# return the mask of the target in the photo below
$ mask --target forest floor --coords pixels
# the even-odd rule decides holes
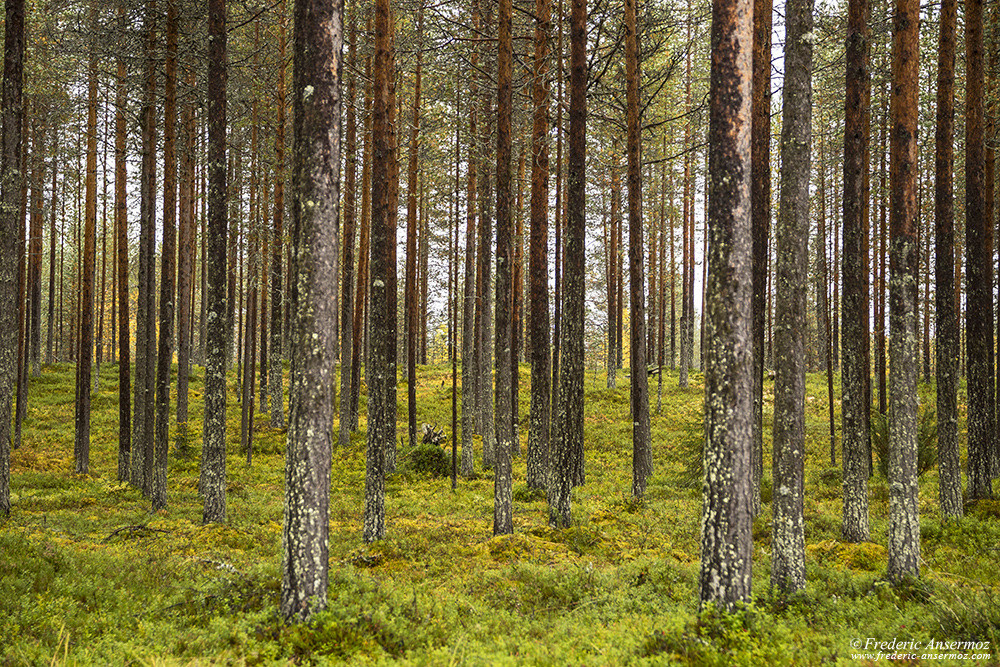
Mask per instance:
[[[586,484],[572,492],[573,526],[565,531],[548,528],[545,499],[524,485],[529,368],[521,366],[521,455],[515,459],[514,536],[492,538],[493,472],[483,472],[477,449],[476,476],[450,491],[450,481],[408,470],[408,447],[400,447],[400,470],[386,482],[387,539],[367,547],[361,541],[364,476],[364,419],[349,448],[334,450],[332,469],[329,608],[307,625],[287,625],[279,617],[284,432],[269,429],[266,415],[258,415],[252,466],[239,450],[239,405],[229,387],[228,523],[203,526],[197,485],[200,436],[186,456],[170,453],[168,509],[154,513],[139,492],[117,480],[117,366],[105,363],[93,405],[90,476],[73,474],[73,366],[62,363],[32,380],[23,444],[12,456],[12,514],[0,523],[0,664],[267,664],[271,663],[619,665],[624,664],[758,665],[879,664],[899,653],[916,656],[906,664],[997,664],[1000,617],[1000,501],[969,504],[965,518],[944,523],[938,514],[936,468],[921,476],[922,579],[896,588],[885,582],[888,497],[886,480],[877,472],[870,484],[872,544],[850,545],[840,540],[841,472],[830,460],[825,376],[809,377],[805,500],[807,584],[805,592],[785,598],[770,591],[770,462],[765,452],[764,508],[753,524],[754,604],[736,615],[698,614],[702,379],[696,372],[688,390],[677,389],[677,373],[664,373],[662,408],[656,412],[657,382],[650,379],[654,468],[643,503],[631,499],[631,447],[627,374],[619,375],[618,390],[606,390],[604,373],[586,372]],[[450,368],[419,367],[418,422],[451,427]],[[201,435],[203,375],[199,368],[191,379],[192,434]],[[405,383],[399,383],[399,434],[406,434]],[[770,442],[771,383],[767,381],[765,451]],[[923,387],[923,405],[933,405],[933,388]]]

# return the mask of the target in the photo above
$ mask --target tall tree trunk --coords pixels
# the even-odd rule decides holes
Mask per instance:
[[[937,104],[935,140],[935,293],[936,401],[938,448],[939,500],[944,517],[960,517],[964,514],[959,453],[957,395],[958,391],[959,323],[954,293],[955,263],[954,196],[953,192],[955,73],[958,0],[943,0],[941,4],[936,97]]]
[[[890,511],[887,577],[896,584],[908,576],[919,576],[920,532],[918,512],[917,457],[917,269],[919,260],[917,186],[918,153],[917,132],[918,108],[919,2],[912,0],[895,0],[892,60],[892,131],[890,143],[890,190],[892,194],[890,218],[890,250],[889,465]],[[988,269],[982,276],[986,281],[987,301],[991,282]],[[989,367],[989,401],[992,406],[992,367]],[[987,309],[986,321],[991,322],[991,310]],[[991,349],[987,357],[992,361]]]
[[[417,441],[417,421],[416,376],[418,320],[417,263],[418,211],[417,180],[419,153],[422,59],[423,8],[418,9],[417,28],[417,52],[414,79],[414,88],[412,105],[407,187],[407,224],[404,295],[405,307],[406,364],[407,382],[408,442],[412,447]]]
[[[2,129],[0,133],[0,222],[0,244],[0,517],[10,514],[10,434],[12,399],[12,390],[15,386],[17,335],[16,278],[18,250],[17,245],[23,225],[23,217],[19,217],[21,191],[24,174],[21,168],[23,100],[22,96],[25,36],[24,31],[24,0],[6,0],[5,5],[3,77],[2,82]]]
[[[571,522],[570,492],[573,485],[582,482],[583,456],[583,356],[585,269],[584,265],[586,173],[586,97],[587,77],[585,52],[587,8],[586,0],[572,0],[570,28],[570,117],[567,192],[566,248],[563,281],[563,305],[560,353],[560,370],[549,491],[549,524],[558,528],[568,528]]]
[[[180,166],[178,249],[177,268],[177,342],[178,352],[176,434],[178,450],[185,454],[189,451],[188,432],[189,381],[191,366],[194,263],[196,235],[194,211],[195,157],[195,125],[194,108],[190,101],[185,101],[181,112],[181,143]],[[196,82],[194,69],[188,69],[186,78],[189,89],[194,89]]]
[[[370,282],[370,349],[367,367],[368,385],[368,427],[363,538],[366,543],[382,539],[385,533],[385,512],[384,485],[387,468],[387,449],[395,443],[395,423],[389,402],[391,397],[389,385],[395,383],[395,372],[391,366],[396,334],[389,308],[392,301],[389,294],[390,275],[395,273],[390,246],[395,244],[390,212],[391,196],[390,187],[392,148],[389,130],[391,109],[390,84],[392,53],[392,29],[389,0],[377,0],[374,13],[375,47],[373,68],[372,171],[372,200]]]
[[[98,68],[96,44],[92,44],[90,53],[88,72],[88,106],[86,172],[86,208],[84,238],[83,269],[81,298],[82,302],[78,364],[78,400],[76,405],[74,454],[76,474],[85,474],[89,473],[91,402],[91,368],[93,357],[94,315],[94,286],[96,227],[97,120],[97,72]],[[97,0],[90,0],[90,23],[96,30],[97,16]]]
[[[535,23],[532,92],[533,107],[530,216],[529,268],[529,299],[531,306],[529,325],[531,376],[531,402],[529,416],[528,448],[526,458],[526,480],[529,487],[543,489],[547,488],[550,464],[550,422],[551,418],[549,293],[548,286],[549,114],[551,90],[549,75],[549,41],[552,28],[550,0],[535,0]]]
[[[351,422],[351,379],[353,371],[352,345],[355,334],[353,316],[355,293],[353,277],[356,212],[357,130],[355,107],[358,75],[349,77],[347,88],[346,111],[343,219],[343,243],[341,299],[341,350],[339,430],[338,446],[345,447],[350,444]],[[357,65],[356,47],[357,35],[357,2],[351,2],[348,50],[348,71],[354,71]],[[275,235],[279,236],[278,228],[280,223],[277,206],[278,190],[276,177]],[[280,275],[280,253],[276,249],[277,271],[272,270],[272,281],[275,275]],[[272,283],[272,307],[275,313],[279,313],[274,304],[275,291]],[[275,341],[272,335],[272,358],[274,354]],[[274,363],[272,359],[272,379],[274,374]],[[283,123],[283,110],[279,112]],[[284,92],[282,82],[279,89]]]
[[[809,0],[790,0],[786,5],[785,74],[782,105],[781,160],[781,190],[776,237],[776,301],[774,414],[773,425],[773,512],[771,582],[780,592],[790,593],[805,587],[805,548],[803,504],[805,433],[805,325],[807,317],[808,250],[810,208],[813,2]],[[823,215],[821,211],[818,256],[823,257]],[[825,260],[820,268],[821,294],[825,295]],[[826,309],[825,298],[819,307]]]
[[[226,0],[209,0],[208,33],[210,38],[209,43],[207,79],[208,164],[208,213],[207,338],[205,386],[205,413],[203,431],[203,448],[200,487],[204,499],[203,518],[204,523],[224,522],[226,518],[226,387],[225,381],[227,348],[230,339],[226,324],[227,254],[227,184],[226,137],[227,103],[226,97],[227,77]]]
[[[28,292],[28,320],[26,345],[27,357],[32,377],[38,378],[41,374],[40,336],[41,332],[41,279],[42,231],[44,216],[45,147],[44,142],[45,129],[43,128],[44,118],[35,118],[36,126],[32,133],[33,173],[31,189],[31,210],[29,220],[30,225],[28,243],[28,274],[27,278]],[[46,109],[40,108],[36,110],[39,116],[44,116]]]
[[[634,498],[641,498],[645,495],[646,481],[652,473],[652,459],[650,435],[647,365],[643,237],[640,140],[641,120],[639,110],[639,41],[637,33],[636,0],[625,0],[626,113],[627,137],[627,170],[629,226],[630,332],[630,402],[633,431],[632,435],[633,457],[632,493]],[[580,355],[580,384],[582,390],[582,349]],[[584,233],[582,229],[580,255],[584,254],[582,244]],[[582,423],[582,400],[581,396],[580,417]],[[582,427],[581,423],[581,441],[579,445],[582,451]],[[581,275],[583,261],[581,256]]]
[[[286,454],[286,497],[284,517],[281,612],[286,619],[304,620],[326,606],[328,571],[329,496],[336,347],[336,280],[329,280],[330,267],[336,265],[339,212],[340,123],[341,101],[340,63],[343,37],[341,1],[298,0],[295,4],[294,88],[294,176],[296,205],[292,207],[294,263],[296,279],[292,289],[293,329],[288,446]]]
[[[866,255],[868,183],[867,177],[870,133],[869,0],[850,0],[848,8],[848,27],[846,45],[846,83],[843,190],[843,263],[842,324],[843,337],[842,372],[842,421],[843,501],[842,534],[849,542],[864,542],[869,540],[868,499],[868,480],[870,473],[870,408],[866,386],[870,384],[868,274],[868,259]]]
[[[619,166],[618,142],[612,138],[611,161],[611,183],[610,224],[608,258],[609,267],[608,286],[608,308],[609,312],[607,366],[607,388],[616,389],[617,369],[620,365],[619,353],[618,320],[621,316],[618,300],[619,296],[618,284],[621,280],[621,272],[619,263],[620,249],[618,244],[622,222],[621,207],[621,184]]]
[[[499,0],[498,20],[496,193],[497,231],[495,312],[495,439],[494,510],[493,534],[498,535],[513,534],[512,499],[512,475],[511,460],[513,445],[512,414],[512,341],[513,271],[512,148],[511,144],[513,49],[512,22],[512,0]]]
[[[993,357],[992,278],[992,224],[986,217],[985,202],[986,198],[984,129],[984,67],[983,0],[966,0],[965,10],[966,38],[966,208],[966,344],[968,364],[968,439],[969,445],[968,477],[968,492],[971,499],[992,497],[990,462],[995,430],[995,417]]]
[[[169,448],[170,380],[173,351],[174,317],[176,293],[176,204],[177,188],[176,125],[177,45],[179,24],[177,0],[167,0],[166,33],[167,47],[165,69],[164,136],[163,230],[161,257],[159,329],[156,382],[155,450],[154,475],[151,496],[154,510],[166,507],[167,456]]]
[[[767,308],[767,276],[771,263],[769,255],[771,230],[771,29],[773,9],[772,0],[753,0],[753,93],[750,122],[750,222],[753,235],[753,301],[750,306],[753,316],[753,442],[751,451],[752,475],[750,493],[753,515],[757,516],[761,511],[760,483],[764,473],[764,324]]]
[[[51,189],[52,193],[50,212],[49,257],[47,324],[46,364],[51,366],[55,361],[55,346],[54,335],[56,280],[56,222],[59,176],[58,159],[59,155],[57,139],[58,135],[57,129],[53,127],[53,160]]]
[[[478,264],[476,260],[477,201],[478,164],[475,156],[478,112],[476,104],[478,92],[477,77],[471,76],[469,82],[469,102],[468,106],[469,130],[467,166],[466,235],[463,299],[462,356],[462,475],[468,477],[474,473],[474,432],[480,429],[477,406],[479,377],[479,351],[481,339],[478,333],[480,323],[477,317],[477,288]],[[478,53],[474,48],[470,56],[473,67],[478,66]],[[478,22],[478,13],[474,8],[473,24]]]
[[[145,86],[141,112],[142,164],[140,178],[140,227],[136,321],[136,336],[133,433],[131,455],[131,483],[149,496],[152,483],[154,412],[154,383],[153,370],[155,331],[153,320],[155,311],[154,282],[155,271],[154,260],[155,231],[156,123],[155,105],[156,95],[156,0],[148,0],[145,10]]]
[[[706,287],[705,414],[705,493],[702,517],[700,595],[701,605],[714,604],[729,610],[750,597],[752,547],[751,526],[751,458],[752,394],[751,285],[750,157],[752,6],[750,0],[714,0],[712,24],[712,64],[710,92],[708,233],[709,237],[709,283]]]
[[[118,481],[127,481],[130,477],[131,435],[131,417],[130,352],[131,344],[130,329],[129,252],[127,214],[126,167],[126,108],[127,102],[125,58],[117,57],[115,132],[115,223],[117,243],[118,297],[119,393],[119,424]],[[120,3],[117,13],[120,21],[124,21],[126,7]]]

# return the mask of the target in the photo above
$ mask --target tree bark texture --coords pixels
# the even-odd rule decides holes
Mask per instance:
[[[752,398],[750,161],[752,7],[750,0],[714,0],[712,18],[712,63],[710,83],[708,253],[709,266],[705,314],[705,408],[704,495],[701,528],[701,567],[699,591],[702,606],[712,604],[728,609],[749,600],[751,579],[751,484]]]
[[[390,163],[393,153],[389,132],[390,116],[391,29],[389,0],[377,0],[374,13],[375,49],[373,68],[372,175],[372,200],[370,282],[370,345],[367,375],[369,388],[365,496],[363,539],[367,543],[384,538],[385,531],[385,507],[384,490],[387,467],[387,450],[395,443],[395,422],[390,405],[390,386],[395,384],[396,375],[392,362],[396,340],[394,321],[389,311],[391,302],[389,295],[390,274],[396,273],[389,246],[395,244],[389,208],[391,203],[390,182]]]
[[[208,235],[207,262],[207,339],[205,385],[205,411],[203,431],[203,448],[200,487],[204,500],[203,521],[207,523],[226,521],[226,385],[225,380],[227,349],[230,339],[227,329],[226,306],[227,276],[227,191],[226,130],[227,103],[226,0],[209,0],[208,32],[209,42],[207,112],[208,134]]]
[[[528,487],[544,489],[548,486],[551,403],[550,370],[550,332],[548,280],[549,112],[551,89],[548,72],[549,42],[551,31],[551,4],[549,0],[535,0],[535,45],[533,69],[533,107],[529,261],[529,301],[531,305],[529,325],[531,375],[531,401],[526,470]]]
[[[647,479],[652,473],[652,458],[650,438],[649,397],[649,380],[646,372],[647,364],[643,236],[640,140],[639,85],[639,41],[637,33],[636,0],[625,0],[626,111],[627,137],[627,169],[629,224],[630,328],[630,401],[632,424],[633,463],[632,496],[641,499],[645,493]],[[582,353],[581,349],[580,370],[582,387]],[[580,254],[584,253],[581,243]]]
[[[935,152],[935,292],[936,401],[938,448],[939,496],[942,515],[946,517],[958,517],[964,514],[959,456],[957,395],[958,391],[959,324],[957,306],[954,296],[955,271],[954,188],[953,180],[954,160],[954,117],[957,14],[957,0],[943,0],[941,4],[937,78]]]
[[[553,435],[552,466],[549,494],[549,524],[558,528],[568,528],[571,522],[571,491],[578,470],[583,473],[583,389],[585,242],[585,168],[586,90],[587,78],[585,53],[587,5],[586,0],[571,0],[570,57],[569,147],[567,189],[567,211],[563,281],[563,296],[558,397],[556,409],[556,429]]]
[[[807,316],[808,254],[811,159],[812,52],[813,0],[789,0],[786,5],[785,73],[783,90],[781,148],[781,195],[776,233],[776,305],[774,339],[775,370],[773,434],[773,471],[771,584],[784,594],[800,590],[805,587],[805,547],[803,503],[805,436],[805,332]]]
[[[334,279],[338,252],[334,229],[339,223],[339,183],[341,92],[339,64],[343,41],[341,1],[300,0],[295,4],[294,47],[294,205],[292,209],[294,275],[292,287],[292,362],[288,443],[286,452],[283,575],[281,607],[284,618],[303,620],[326,605],[328,570],[329,499],[336,361],[336,283]]]
[[[869,294],[867,245],[868,225],[868,182],[870,107],[869,30],[868,21],[870,11],[869,0],[849,0],[846,51],[846,81],[843,190],[842,319],[842,433],[843,501],[842,534],[849,542],[863,542],[869,540],[868,497],[868,480],[870,473],[870,410],[867,387],[870,382],[869,333]]]
[[[986,198],[984,129],[984,65],[983,0],[966,0],[965,8],[966,44],[966,191],[966,334],[968,401],[968,492],[971,499],[992,497],[990,466],[991,450],[995,436],[995,407],[993,361],[992,275],[991,222],[986,216],[985,205]]]
[[[513,69],[512,0],[500,0],[498,5],[497,116],[496,188],[497,198],[497,228],[495,322],[495,433],[494,518],[493,535],[513,534],[512,499],[512,472],[511,461],[513,445],[512,356],[513,262],[513,209],[511,127],[512,121],[512,75]]]
[[[24,176],[21,166],[23,98],[22,94],[25,38],[24,30],[25,14],[24,0],[6,0],[5,5],[3,78],[2,83],[2,128],[0,132],[0,249],[0,517],[10,514],[10,453],[13,394],[15,385],[17,340],[17,248],[23,223],[20,204],[22,183]]]
[[[890,510],[887,577],[897,583],[907,576],[920,576],[920,531],[918,511],[917,457],[917,375],[918,371],[917,308],[917,271],[919,256],[917,233],[919,214],[917,195],[918,148],[917,135],[918,103],[919,2],[912,0],[895,0],[892,60],[892,110],[890,146],[890,187],[891,195],[890,230],[889,453],[888,471]],[[987,321],[991,321],[991,309],[987,309]],[[989,396],[993,397],[991,380]]]

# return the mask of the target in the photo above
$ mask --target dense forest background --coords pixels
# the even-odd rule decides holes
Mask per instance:
[[[999,233],[994,169],[1000,94],[1000,6],[973,0],[921,6],[912,0],[664,2],[328,2],[8,0],[4,5],[3,202],[0,257],[0,504],[12,550],[37,561],[31,485],[54,483],[71,495],[99,477],[119,480],[96,505],[125,493],[146,518],[118,516],[98,532],[143,543],[186,527],[150,522],[201,508],[196,524],[234,523],[246,500],[261,524],[280,526],[282,564],[223,583],[218,619],[245,603],[266,618],[256,637],[277,657],[326,655],[331,649],[283,634],[284,622],[319,623],[352,653],[414,657],[415,645],[332,601],[331,554],[357,569],[423,558],[392,551],[392,519],[420,511],[392,502],[392,493],[438,494],[424,474],[450,474],[453,504],[493,482],[491,558],[517,570],[519,553],[559,564],[561,549],[503,537],[526,532],[600,561],[605,581],[573,581],[559,614],[616,590],[615,548],[651,563],[681,542],[678,587],[697,589],[697,619],[676,637],[651,628],[635,656],[679,655],[692,661],[751,655],[762,646],[739,643],[767,615],[800,614],[802,599],[827,600],[840,585],[885,604],[917,604],[921,635],[987,642],[985,659],[995,659],[999,614],[992,580],[968,545],[996,530],[992,481],[1000,472]],[[692,494],[701,502],[700,545],[666,528],[646,552],[632,533],[675,518],[661,504]],[[941,614],[955,580],[936,575],[935,548],[945,543],[978,574],[967,610]],[[885,575],[882,579],[809,589],[833,565]],[[595,528],[601,512],[640,518],[610,535]],[[284,481],[245,476],[284,454]],[[60,461],[64,482],[43,482],[41,453]],[[770,566],[767,603],[753,596],[761,559]],[[695,656],[679,649],[703,630],[713,648]],[[53,649],[52,636],[37,636],[20,658]],[[622,497],[600,509],[587,487]],[[53,410],[74,427],[50,438]],[[522,507],[544,501],[539,517],[525,519]],[[450,630],[427,641],[440,647],[455,640]],[[765,650],[782,658],[787,633]],[[810,504],[807,487],[836,502]],[[6,632],[26,621],[11,607]],[[54,451],[72,441],[72,462]]]

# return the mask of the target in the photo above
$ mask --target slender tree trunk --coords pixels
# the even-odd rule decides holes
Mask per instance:
[[[59,176],[58,159],[59,155],[57,139],[57,130],[53,127],[53,145],[54,149],[51,186],[52,194],[50,212],[49,259],[47,326],[46,365],[52,365],[55,361],[55,347],[54,334],[56,282],[56,220]],[[114,338],[112,343],[114,347]]]
[[[771,582],[782,594],[797,591],[805,587],[805,546],[803,504],[805,433],[805,325],[807,317],[808,251],[810,200],[812,97],[812,54],[813,0],[789,0],[786,6],[785,72],[782,107],[781,160],[781,192],[776,237],[776,301],[774,414],[773,425],[773,512]],[[821,211],[818,256],[823,257],[822,239],[825,232]],[[825,295],[825,261],[820,262],[821,293]],[[820,306],[825,310],[825,298]]]
[[[771,207],[771,176],[770,153],[771,131],[771,60],[772,0],[754,0],[754,24],[752,65],[753,69],[751,149],[751,208],[753,243],[752,269],[753,273],[753,397],[754,411],[752,453],[752,510],[755,517],[761,510],[760,484],[763,472],[763,401],[764,345],[767,275],[770,263],[769,250]]]
[[[619,355],[618,320],[621,316],[618,300],[619,296],[618,284],[621,280],[621,273],[618,261],[620,254],[618,243],[622,221],[621,208],[621,184],[619,166],[618,142],[612,139],[611,164],[611,184],[610,225],[608,259],[609,266],[608,295],[609,323],[608,321],[607,384],[608,389],[616,389],[617,369],[620,365]]]
[[[549,115],[551,88],[549,77],[549,41],[552,29],[550,0],[536,0],[532,92],[533,106],[529,262],[529,299],[531,306],[529,329],[531,364],[531,399],[528,444],[526,459],[526,481],[530,488],[547,489],[550,464],[550,421],[551,417],[549,292],[548,285]]]
[[[226,385],[225,380],[227,349],[230,339],[226,324],[227,242],[228,238],[227,209],[226,133],[227,107],[226,93],[227,79],[226,0],[209,0],[208,32],[209,36],[207,115],[209,141],[208,150],[208,180],[207,325],[204,437],[200,486],[204,499],[203,519],[205,523],[224,522],[226,518]]]
[[[574,483],[582,483],[583,457],[583,393],[584,273],[586,145],[586,30],[587,8],[586,0],[572,0],[570,28],[570,116],[567,191],[567,214],[563,305],[560,352],[561,356],[555,431],[552,446],[552,467],[549,490],[549,524],[558,528],[568,528],[571,522],[570,491]]]
[[[21,168],[23,99],[22,95],[25,36],[24,31],[25,10],[23,0],[6,0],[5,7],[3,71],[0,142],[0,231],[0,328],[0,517],[10,514],[10,437],[12,390],[15,386],[17,336],[16,280],[19,228],[23,229],[23,217],[19,217],[21,191],[24,174]]]
[[[117,60],[115,136],[115,222],[117,245],[118,330],[119,384],[119,426],[118,481],[128,481],[130,476],[131,437],[130,334],[130,308],[126,174],[126,107],[127,103],[125,59],[120,56]],[[123,3],[118,10],[118,19],[124,21],[125,9]]]
[[[96,217],[97,125],[97,76],[98,64],[95,44],[89,56],[88,79],[88,106],[86,172],[86,203],[83,269],[81,298],[82,302],[78,364],[78,400],[76,406],[74,456],[76,474],[89,474],[91,403],[91,368],[93,357],[94,315],[94,275],[95,269]],[[97,0],[90,0],[90,24],[96,28],[97,16]]]
[[[477,77],[471,76],[469,82],[469,101],[468,105],[469,131],[467,166],[466,238],[463,298],[462,357],[462,475],[468,477],[474,473],[474,433],[478,428],[478,381],[479,347],[476,343],[482,340],[478,335],[479,321],[477,317],[477,263],[476,259],[477,201],[477,163],[475,152],[477,132]],[[473,66],[478,66],[478,54],[475,50],[469,55]],[[474,24],[478,15],[474,13]]]
[[[497,231],[495,317],[495,439],[494,512],[493,534],[498,535],[513,534],[512,499],[512,476],[511,459],[513,446],[512,361],[512,343],[513,271],[512,148],[511,144],[513,49],[512,20],[513,4],[511,0],[499,0],[498,20],[496,193]]]
[[[849,542],[863,542],[869,540],[868,491],[870,439],[869,429],[870,409],[866,387],[870,382],[869,336],[868,265],[866,238],[868,234],[867,201],[868,140],[870,131],[869,8],[869,0],[851,0],[848,7],[848,28],[846,46],[846,86],[844,148],[843,255],[842,329],[843,333],[842,402],[842,420],[843,502],[842,535]]]
[[[652,473],[652,459],[650,435],[647,365],[643,237],[640,140],[641,119],[639,111],[639,41],[637,33],[636,0],[625,0],[626,112],[627,136],[627,168],[629,228],[630,330],[630,402],[633,432],[632,436],[633,454],[632,496],[636,498],[644,497],[647,480]],[[581,396],[580,415],[582,422],[582,400]],[[581,373],[582,377],[582,353],[581,349]],[[580,446],[582,451],[582,432]]]
[[[917,270],[919,261],[917,187],[918,152],[917,133],[918,107],[919,2],[912,0],[895,0],[892,63],[892,131],[890,143],[890,190],[892,194],[890,220],[890,339],[889,366],[890,397],[889,424],[889,464],[890,512],[887,577],[896,584],[908,576],[920,576],[920,530],[918,512],[917,458]],[[992,367],[989,367],[989,396],[992,403]],[[989,294],[990,274],[988,270],[983,274]],[[987,321],[992,321],[991,309],[987,309]],[[992,361],[992,348],[986,356]]]
[[[346,111],[343,221],[343,243],[341,299],[341,351],[339,431],[338,446],[345,447],[350,444],[351,422],[351,379],[353,372],[352,346],[355,335],[353,316],[355,294],[353,277],[356,212],[357,130],[355,105],[357,100],[357,76],[350,76],[347,87]],[[356,14],[356,2],[351,2],[348,53],[348,70],[352,71],[357,67],[356,44],[357,39]],[[277,265],[272,271],[272,281],[280,272],[280,251],[275,250]],[[277,240],[279,223],[277,205],[278,191],[276,179],[275,235]],[[272,307],[275,314],[281,315],[274,304],[275,291],[272,283]],[[272,379],[274,374],[274,354],[275,340],[272,335]],[[273,313],[272,320],[277,320]],[[280,87],[283,93],[283,83]]]
[[[965,10],[966,40],[966,195],[966,340],[968,364],[968,439],[969,445],[968,492],[971,499],[992,497],[990,462],[995,432],[995,405],[994,398],[992,292],[992,224],[986,217],[985,203],[986,199],[984,129],[984,67],[983,0],[966,0]]]
[[[395,383],[395,373],[391,365],[396,334],[389,308],[392,301],[389,294],[390,275],[395,273],[390,246],[395,244],[390,211],[391,197],[390,188],[392,149],[389,131],[391,109],[390,84],[392,53],[392,29],[389,0],[377,0],[374,13],[375,47],[373,68],[372,175],[371,263],[370,270],[370,335],[371,347],[367,366],[368,386],[368,427],[363,538],[366,543],[381,539],[385,536],[385,511],[384,482],[388,464],[387,449],[395,443],[395,423],[389,402],[391,397],[389,385]]]
[[[414,77],[414,90],[411,111],[411,127],[407,187],[407,225],[404,296],[406,317],[405,321],[408,424],[408,442],[412,447],[417,441],[416,369],[418,321],[417,264],[418,211],[417,182],[420,130],[422,57],[423,7],[418,10],[417,27],[417,56]]]
[[[702,518],[700,596],[702,605],[715,604],[730,610],[750,597],[752,547],[751,526],[752,352],[751,327],[751,282],[750,157],[752,6],[750,0],[714,0],[712,24],[712,65],[710,95],[708,232],[710,236],[708,261],[711,265],[706,288],[705,413],[705,494]]]
[[[26,344],[27,358],[26,363],[30,363],[31,377],[38,378],[41,374],[40,336],[41,332],[41,279],[42,231],[44,216],[45,147],[44,140],[43,118],[38,118],[32,137],[32,149],[34,165],[31,183],[31,211],[29,219],[30,225],[28,243],[28,274],[27,278],[28,290],[28,320]],[[41,108],[36,111],[41,115],[45,114],[45,109]]]
[[[194,107],[189,101],[185,101],[182,108],[181,127],[181,137],[177,276],[177,343],[178,351],[176,433],[178,450],[186,455],[189,450],[188,427],[189,382],[191,367],[194,263],[196,235],[194,211],[195,155],[195,131]],[[196,79],[194,70],[187,70],[187,83],[190,90],[196,86]]]
[[[140,232],[138,262],[138,281],[136,319],[136,334],[133,435],[131,453],[131,483],[148,495],[152,485],[154,397],[153,370],[155,330],[153,324],[155,305],[153,293],[155,228],[155,164],[156,130],[155,98],[156,94],[156,0],[148,0],[145,10],[146,51],[145,56],[145,88],[141,111],[142,164],[140,178]]]
[[[166,32],[167,48],[165,68],[163,216],[163,235],[162,239],[158,353],[157,357],[154,478],[151,493],[153,509],[163,509],[166,505],[167,456],[169,448],[170,380],[173,352],[174,317],[176,293],[176,201],[177,191],[176,124],[177,46],[179,22],[177,0],[167,0]]]

